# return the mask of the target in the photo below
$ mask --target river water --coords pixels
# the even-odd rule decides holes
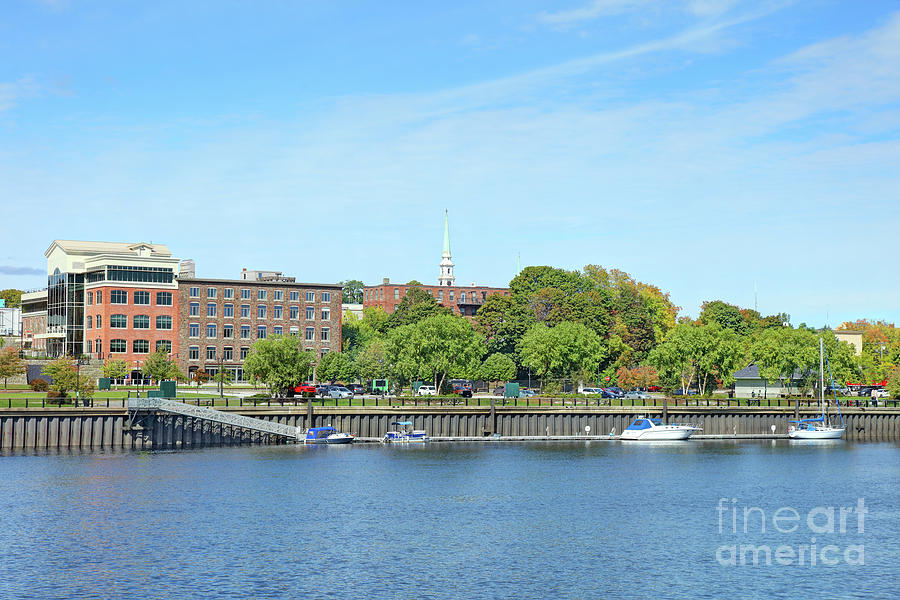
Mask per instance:
[[[0,549],[0,598],[586,598],[896,598],[900,571],[900,446],[888,443],[821,443],[697,441],[652,444],[597,442],[435,443],[424,446],[263,446],[146,453],[100,453],[8,454],[0,457]]]

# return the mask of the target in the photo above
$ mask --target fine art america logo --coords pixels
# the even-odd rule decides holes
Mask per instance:
[[[719,535],[746,542],[752,538],[763,537],[767,540],[777,536],[780,543],[774,544],[732,543],[719,546],[714,556],[720,566],[752,566],[791,565],[816,567],[842,564],[860,566],[865,564],[864,545],[849,543],[852,538],[861,536],[865,529],[865,517],[868,511],[863,498],[858,498],[856,506],[817,506],[803,512],[787,505],[766,511],[762,507],[738,505],[738,499],[720,498],[716,508]]]

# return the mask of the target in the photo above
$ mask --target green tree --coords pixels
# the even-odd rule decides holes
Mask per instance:
[[[358,280],[347,280],[339,282],[342,287],[342,303],[349,304],[359,304],[363,303],[363,293],[364,283]]]
[[[497,353],[493,353],[487,357],[481,367],[479,373],[479,377],[486,381],[509,381],[515,378],[517,370],[515,362],[509,355]]]
[[[451,314],[450,309],[439,305],[429,292],[420,288],[409,288],[400,303],[389,317],[388,326],[392,328],[418,322],[429,317],[440,314]]]
[[[212,376],[211,380],[224,385],[230,384],[234,380],[234,376],[233,372],[229,369],[220,369],[216,374]]]
[[[353,363],[353,370],[364,382],[369,380],[383,378],[388,375],[389,364],[386,357],[385,349],[386,341],[377,338],[365,346],[355,357]]]
[[[51,362],[43,367],[42,373],[53,379],[49,389],[56,391],[61,395],[65,395],[71,391],[77,391],[79,395],[89,397],[93,395],[94,386],[91,378],[80,374],[73,358],[62,357]]]
[[[759,369],[760,376],[770,382],[779,381],[781,386],[791,392],[796,376],[803,380],[804,385],[811,384],[818,369],[818,345],[815,335],[807,331],[795,330],[789,327],[768,328],[760,332],[750,346],[750,356]]]
[[[418,377],[430,379],[439,390],[448,377],[469,377],[477,373],[484,350],[484,340],[474,329],[468,319],[450,314],[435,314],[420,321],[399,327],[390,332],[385,350],[394,371],[406,383]]]
[[[513,355],[520,339],[535,322],[533,316],[518,302],[510,296],[496,294],[488,297],[477,312],[474,318],[476,328],[486,339],[488,352]]]
[[[350,381],[355,378],[353,361],[346,354],[339,352],[329,352],[320,359],[316,367],[316,376],[319,381],[327,381],[332,382],[340,380],[343,381]]]
[[[700,353],[702,331],[700,327],[687,323],[681,323],[671,330],[663,343],[657,346],[650,354],[648,359],[657,369],[661,377],[672,387],[674,382],[678,382],[683,391],[690,389],[698,373],[698,364],[697,358]]]
[[[123,380],[128,375],[129,371],[128,365],[124,360],[116,359],[107,359],[101,369],[102,376],[115,380]]]
[[[900,367],[894,367],[888,378],[886,388],[892,399],[896,400],[896,399],[900,398]]]
[[[170,359],[167,353],[163,351],[158,351],[148,355],[141,365],[142,373],[147,377],[157,382],[174,379],[175,380],[183,381],[185,377],[178,368],[174,360]]]
[[[739,335],[748,335],[752,330],[752,326],[744,312],[739,307],[720,300],[705,301],[701,307],[699,321],[704,325],[716,324],[724,329],[733,331]]]
[[[299,341],[296,336],[272,336],[274,337],[256,341],[251,348],[250,352],[244,362],[244,369],[251,377],[255,377],[264,382],[272,394],[283,394],[307,379],[311,374],[315,357],[313,353],[300,350]]]
[[[406,283],[407,286],[422,286],[423,284],[417,280],[412,280]]]
[[[599,365],[606,355],[607,349],[596,332],[579,323],[563,322],[554,327],[548,327],[542,323],[537,323],[528,330],[519,343],[519,354],[522,365],[532,369],[543,379],[549,376],[574,376],[583,377],[588,374],[596,372]]]
[[[0,350],[0,375],[4,380],[4,389],[7,390],[7,379],[25,373],[27,369],[24,361],[20,358],[18,349],[11,347]]]
[[[0,290],[0,299],[4,299],[6,307],[11,308],[17,308],[21,306],[21,298],[23,291],[18,289],[10,288],[8,289]]]

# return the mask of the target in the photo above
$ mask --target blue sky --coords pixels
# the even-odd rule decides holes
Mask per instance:
[[[718,299],[753,307],[755,284],[761,313],[789,312],[793,322],[818,325],[863,317],[900,321],[895,237],[900,223],[900,8],[896,1],[628,0],[401,2],[323,2],[11,0],[0,9],[0,196],[3,218],[0,249],[0,288],[45,285],[43,252],[53,238],[165,242],[178,257],[195,259],[199,276],[236,277],[242,267],[283,271],[305,281],[437,279],[445,207],[449,209],[457,283],[504,285],[515,275],[517,262],[575,268],[594,263],[622,269],[669,292],[685,314],[696,315],[703,300]]]

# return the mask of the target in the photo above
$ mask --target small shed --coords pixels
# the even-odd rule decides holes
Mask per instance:
[[[770,382],[760,376],[758,366],[753,363],[734,373],[735,381],[735,388],[734,397],[739,398],[778,398],[787,395],[788,390],[782,387],[779,380]],[[792,375],[793,394],[797,394],[799,385],[801,381],[801,376],[799,370]]]

